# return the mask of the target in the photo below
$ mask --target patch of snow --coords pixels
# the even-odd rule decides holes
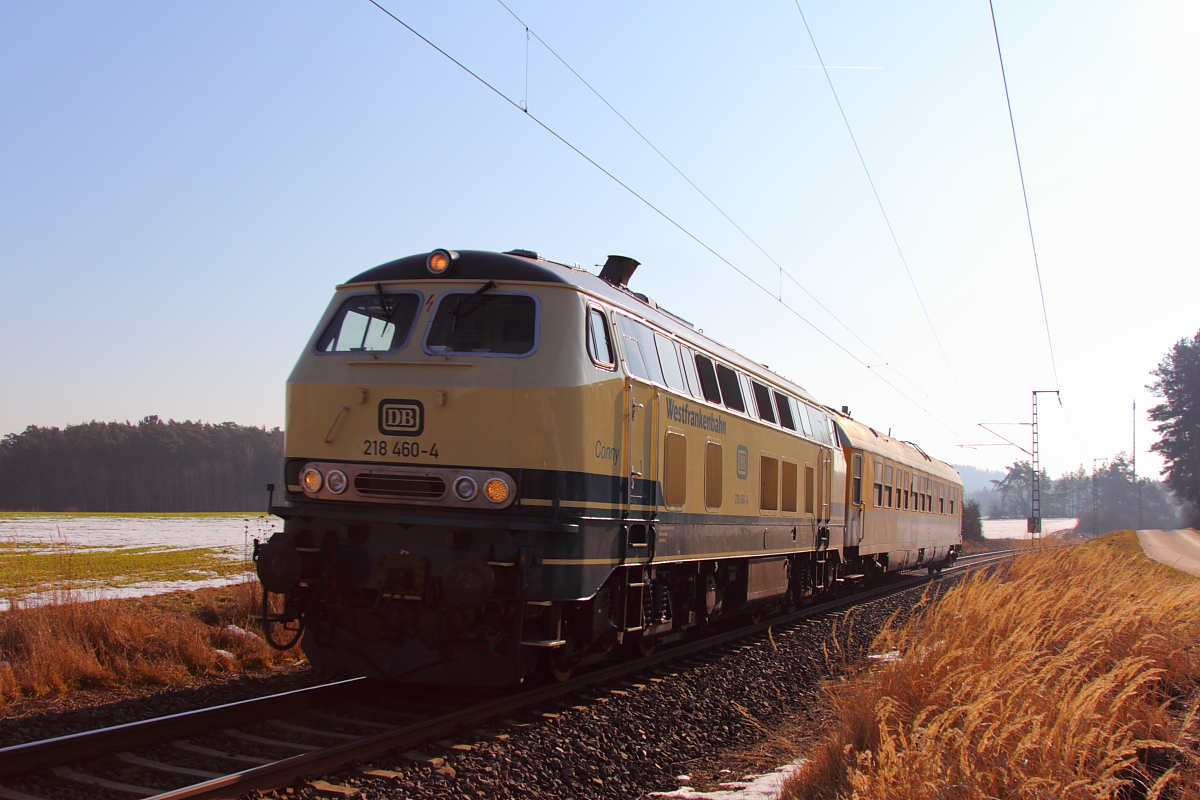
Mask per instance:
[[[236,661],[236,656],[232,653],[223,649],[216,649],[215,652],[216,654],[224,659],[231,661]]]
[[[651,793],[652,797],[682,798],[682,800],[776,800],[780,793],[784,780],[800,768],[803,758],[782,767],[764,775],[748,775],[741,781],[721,783],[722,790],[702,792],[689,787],[682,787],[674,791]],[[731,774],[730,770],[721,770],[721,774]],[[690,776],[679,776],[683,778],[690,780]]]
[[[235,625],[231,624],[224,627],[225,631],[239,635],[256,639],[261,638],[256,634]]]
[[[898,649],[881,654],[869,654],[867,659],[876,660],[885,663],[900,662],[900,655]]]

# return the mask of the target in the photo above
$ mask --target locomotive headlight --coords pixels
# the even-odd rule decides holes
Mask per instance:
[[[305,490],[311,493],[317,493],[321,488],[323,484],[323,477],[319,470],[312,468],[308,468],[303,472],[301,480]]]
[[[459,256],[457,252],[444,249],[439,249],[430,253],[427,259],[426,265],[429,272],[436,276],[440,276],[446,274],[449,270],[453,261]]]
[[[346,474],[342,471],[336,469],[329,472],[325,480],[326,485],[330,492],[337,494],[341,494],[346,490],[348,482]]]
[[[454,483],[454,491],[457,497],[463,501],[469,501],[476,497],[478,490],[477,482],[472,478],[468,476],[461,476]]]
[[[506,481],[500,478],[492,478],[486,482],[484,489],[484,493],[491,502],[496,503],[501,503],[508,499],[510,492],[510,488]]]

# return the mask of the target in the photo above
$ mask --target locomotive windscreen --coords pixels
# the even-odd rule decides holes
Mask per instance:
[[[448,293],[441,298],[428,332],[425,344],[427,350],[437,353],[491,354],[500,355],[525,355],[535,350],[537,326],[537,302],[532,296],[513,294]]]
[[[345,300],[318,341],[316,348],[319,352],[359,352],[395,350],[403,346],[407,339],[420,304],[420,296],[411,293],[357,295]]]

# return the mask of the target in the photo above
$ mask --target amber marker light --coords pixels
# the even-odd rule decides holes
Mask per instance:
[[[323,484],[323,479],[320,471],[314,468],[308,468],[303,472],[301,480],[304,487],[308,492],[313,493],[319,492]]]
[[[492,478],[485,483],[484,490],[485,495],[492,503],[501,503],[508,499],[510,491],[507,482],[499,478]]]
[[[428,271],[435,276],[440,276],[446,274],[449,270],[453,262],[458,256],[457,252],[444,249],[439,249],[430,253],[426,263]]]

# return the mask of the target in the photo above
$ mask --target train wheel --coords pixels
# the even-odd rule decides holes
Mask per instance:
[[[573,672],[573,668],[568,666],[560,668],[560,667],[555,666],[551,668],[551,673],[554,679],[558,682],[565,682],[571,679]]]
[[[657,641],[653,638],[642,637],[638,641],[637,647],[638,651],[643,657],[647,657],[653,654],[657,648]]]

